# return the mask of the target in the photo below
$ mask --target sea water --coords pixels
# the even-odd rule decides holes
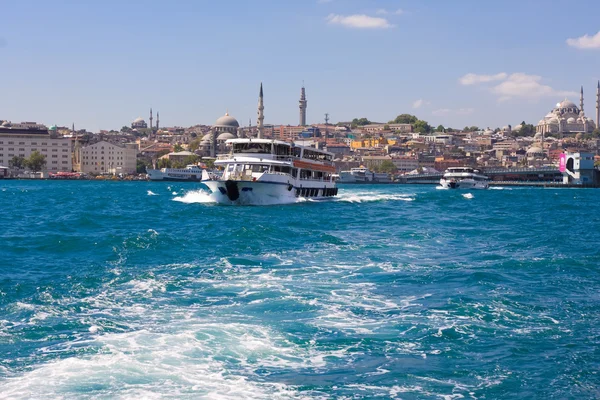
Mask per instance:
[[[269,399],[347,399],[402,398],[409,399],[600,398],[600,273],[600,190],[586,189],[497,188],[485,191],[437,190],[434,186],[402,185],[342,186],[337,199],[255,207],[217,206],[198,183],[58,181],[0,181],[0,399],[148,398]]]

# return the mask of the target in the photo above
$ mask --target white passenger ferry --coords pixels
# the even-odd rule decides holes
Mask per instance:
[[[202,178],[202,170],[199,166],[195,165],[188,165],[184,168],[173,168],[151,169],[147,170],[148,179],[154,181],[200,181]]]
[[[481,175],[479,171],[469,167],[453,167],[447,169],[440,181],[440,185],[444,188],[449,189],[488,189],[489,185],[489,179],[486,175]]]
[[[297,198],[321,199],[336,196],[338,191],[333,176],[335,172],[332,153],[309,147],[297,146],[292,143],[268,139],[228,139],[226,144],[231,146],[231,152],[226,155],[219,155],[214,165],[224,167],[223,175],[220,179],[210,178],[206,172],[202,181],[212,192],[219,203],[253,205],[295,202]]]

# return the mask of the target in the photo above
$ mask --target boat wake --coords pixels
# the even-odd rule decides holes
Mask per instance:
[[[148,196],[157,196],[157,194],[149,190],[147,192]]]
[[[469,193],[464,194],[462,196],[466,199],[472,199],[474,198],[473,194]]]
[[[199,190],[186,192],[183,196],[178,196],[173,198],[173,201],[189,204],[199,203],[203,204],[212,203],[216,203],[217,201],[213,194],[205,190],[201,189]]]
[[[387,194],[367,192],[363,192],[361,193],[340,193],[338,197],[333,199],[336,201],[355,203],[373,202],[386,201],[415,201],[415,194]]]

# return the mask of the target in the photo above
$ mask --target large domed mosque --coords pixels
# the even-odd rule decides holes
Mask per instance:
[[[582,86],[580,98],[580,107],[578,107],[572,102],[565,98],[562,102],[556,104],[556,107],[551,110],[544,118],[539,121],[536,130],[537,133],[546,134],[565,134],[590,133],[596,129],[596,123],[591,119],[586,117],[583,108],[584,104],[583,99],[583,88]],[[600,104],[600,82],[599,84],[597,98],[597,120],[598,118],[598,104]]]

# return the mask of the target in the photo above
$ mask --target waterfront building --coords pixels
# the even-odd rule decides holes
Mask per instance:
[[[67,138],[62,138],[55,135],[51,135],[44,125],[28,122],[17,124],[13,124],[5,120],[0,127],[0,165],[8,166],[10,160],[14,157],[21,157],[28,158],[35,150],[46,157],[46,164],[45,169],[41,172],[51,172],[53,173],[61,171],[68,172],[72,172],[72,147],[71,140]]]
[[[596,183],[597,172],[594,167],[595,158],[593,153],[585,152],[565,152],[565,169],[563,173],[563,183],[568,184],[592,184]]]
[[[399,173],[406,173],[414,170],[419,167],[419,163],[416,157],[412,156],[392,156],[392,161],[396,168]]]
[[[101,141],[94,144],[84,147],[79,150],[80,172],[90,174],[100,174],[104,173],[117,174],[132,174],[136,172],[136,165],[138,150],[138,145],[134,143],[122,145],[113,144],[106,141]]]
[[[281,125],[274,128],[275,136],[278,139],[283,141],[290,142],[294,141],[306,130],[306,126],[299,126]]]
[[[584,106],[583,87],[581,87],[580,98],[580,106],[578,107],[572,102],[565,98],[562,102],[558,103],[555,108],[551,111],[542,119],[537,123],[536,132],[542,134],[556,134],[561,135],[565,134],[590,133],[596,128],[596,123],[592,120],[586,117],[584,111]],[[600,86],[597,93],[597,105],[600,101]]]
[[[134,129],[147,129],[148,127],[148,126],[144,119],[140,117],[137,117],[131,124],[131,128]]]
[[[301,89],[301,96],[299,102],[299,108],[300,114],[299,125],[302,126],[306,126],[306,118],[307,102],[305,89],[304,85]]]
[[[361,128],[363,132],[370,133],[377,133],[386,131],[386,130],[395,132],[406,133],[412,133],[412,124],[392,124],[372,124],[366,125]]]

